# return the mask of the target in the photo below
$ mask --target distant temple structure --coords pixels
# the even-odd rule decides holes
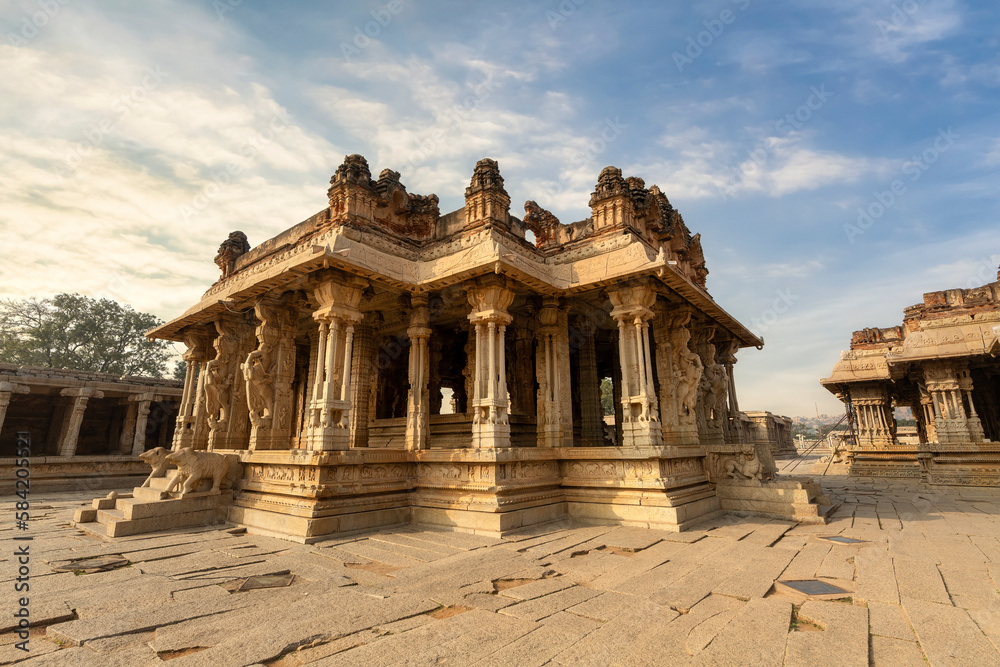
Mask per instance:
[[[759,444],[738,411],[733,373],[737,350],[763,343],[715,302],[705,288],[707,271],[700,241],[659,189],[609,166],[600,173],[586,219],[566,225],[534,202],[526,202],[523,220],[510,214],[510,200],[496,161],[483,158],[476,165],[461,209],[441,215],[437,196],[409,194],[395,171],[385,169],[373,180],[365,157],[350,154],[331,179],[328,208],[253,248],[241,232],[232,232],[215,257],[222,276],[191,310],[149,332],[150,337],[185,342],[188,369],[172,447],[239,456],[243,472],[232,493],[227,520],[257,532],[310,542],[338,532],[411,521],[493,534],[568,516],[585,520],[680,529],[728,510],[822,521],[815,501],[819,489],[807,482],[770,482],[774,466],[768,441]],[[614,426],[605,429],[600,387],[603,377],[613,380]],[[166,503],[170,484],[154,481],[136,496]]]
[[[13,490],[17,466],[15,457],[17,433],[27,433],[30,438],[32,456],[30,478],[32,487],[65,490],[125,487],[148,474],[147,466],[136,457],[147,449],[171,444],[182,391],[181,384],[174,380],[125,376],[93,372],[0,364],[0,486]]]
[[[848,406],[856,431],[856,443],[846,454],[852,475],[920,478],[934,484],[1000,486],[1000,274],[997,281],[972,289],[953,289],[923,294],[923,303],[904,309],[903,326],[864,329],[853,333],[850,351],[843,352],[831,375],[820,382]],[[916,444],[913,437],[902,437],[893,414],[896,407],[909,407],[916,422]]]

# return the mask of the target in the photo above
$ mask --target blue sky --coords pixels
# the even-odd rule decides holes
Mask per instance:
[[[373,167],[398,169],[409,191],[440,196],[442,212],[458,208],[476,160],[489,156],[499,161],[517,216],[530,198],[568,223],[588,216],[587,200],[602,167],[613,164],[660,187],[704,240],[709,290],[720,304],[765,338],[765,349],[742,351],[736,370],[742,408],[798,415],[840,412],[840,404],[819,386],[857,328],[899,324],[904,307],[921,301],[922,292],[992,282],[999,262],[1000,21],[991,2],[845,0],[822,7],[807,1],[722,0],[687,3],[579,1],[472,3],[419,1],[285,4],[230,0],[103,2],[80,0],[0,1],[0,249],[0,298],[46,296],[62,291],[109,296],[169,320],[191,305],[219,275],[211,258],[229,231],[241,228],[255,245],[325,207],[329,178],[346,153],[362,153]]]

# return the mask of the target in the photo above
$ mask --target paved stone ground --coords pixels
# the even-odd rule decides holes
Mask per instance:
[[[1000,490],[930,487],[912,481],[856,480],[840,476],[822,480],[841,507],[827,526],[800,526],[787,522],[728,517],[680,534],[633,528],[557,524],[542,527],[502,540],[410,526],[342,538],[308,546],[218,528],[101,540],[70,526],[71,513],[90,499],[68,494],[32,495],[30,610],[34,622],[29,653],[17,650],[10,626],[0,636],[0,664],[75,666],[212,665],[611,665],[983,665],[1000,664]],[[851,591],[839,601],[806,601],[774,592],[773,581],[818,578]],[[95,574],[57,573],[52,568],[68,561],[120,553],[129,566]],[[285,571],[296,575],[289,587],[230,592],[233,580]],[[13,528],[3,532],[5,625],[11,625],[13,602]],[[867,541],[859,546],[842,546],[818,539],[835,534]]]

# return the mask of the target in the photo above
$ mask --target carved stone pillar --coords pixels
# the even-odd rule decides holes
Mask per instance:
[[[884,449],[889,446],[895,444],[896,423],[892,412],[891,398],[884,384],[873,382],[859,384],[851,387],[851,398],[857,412],[858,420],[858,443],[860,448],[877,449]]]
[[[426,449],[428,444],[430,404],[428,381],[430,357],[428,344],[431,331],[429,324],[430,320],[430,312],[427,306],[428,300],[426,295],[415,295],[412,299],[413,308],[407,333],[410,341],[409,360],[409,388],[407,400],[407,417],[405,439],[407,449],[412,450]]]
[[[5,417],[11,398],[14,393],[20,393],[25,394],[30,392],[29,387],[9,382],[4,381],[0,383],[0,430],[1,432]]]
[[[741,439],[738,402],[734,377],[734,366],[737,361],[736,354],[739,348],[739,342],[735,340],[729,340],[722,348],[719,360],[724,370],[727,387],[726,395],[728,409],[723,420],[725,443],[739,443]],[[788,436],[790,442],[790,432]]]
[[[74,456],[76,452],[80,430],[87,405],[90,398],[103,398],[103,392],[90,388],[67,388],[60,392],[60,396],[72,397],[72,402],[65,416],[59,436],[59,456]]]
[[[150,412],[150,406],[155,397],[152,393],[147,393],[143,394],[137,394],[129,396],[129,401],[135,403],[137,407],[135,414],[135,421],[131,452],[132,456],[137,456],[145,451],[145,442],[147,423]]]
[[[477,351],[476,344],[476,325],[470,323],[468,335],[464,350],[466,357],[466,362],[463,372],[465,383],[465,412],[472,415],[475,411],[473,401],[475,391]]]
[[[691,311],[686,309],[669,309],[664,307],[659,310],[655,324],[658,375],[660,394],[660,413],[662,428],[663,442],[668,445],[699,445],[696,409],[703,366],[700,357],[689,349]]]
[[[621,446],[623,441],[623,413],[621,373],[614,371],[611,373],[612,385],[612,398],[615,414],[615,446]],[[617,369],[621,367],[621,362],[619,354],[619,347],[616,345],[612,345],[612,369]]]
[[[536,349],[536,376],[538,387],[536,403],[537,407],[537,442],[539,447],[573,447],[572,409],[569,372],[568,317],[565,309],[559,307],[559,300],[555,298],[545,298],[539,314],[539,327],[536,334],[538,342]]]
[[[359,308],[363,290],[368,283],[360,280],[349,280],[342,283],[329,279],[316,288],[314,294],[321,306],[313,315],[320,329],[319,345],[314,365],[314,385],[310,404],[307,442],[309,449],[316,451],[343,450],[350,448],[350,416],[352,401],[351,382],[353,371],[355,329],[364,317]]]
[[[648,324],[654,314],[651,309],[656,300],[656,295],[648,284],[618,288],[608,294],[613,306],[611,313],[618,325],[618,339],[622,384],[623,432],[623,447],[660,446],[662,439],[656,393],[653,380]]]
[[[946,361],[931,361],[923,364],[924,381],[933,409],[935,431],[939,442],[943,444],[954,443],[976,443],[983,442],[985,436],[972,399],[973,384],[966,362]]]
[[[976,410],[973,398],[973,381],[966,362],[957,370],[958,389],[956,393],[956,405],[960,407],[965,416],[966,424],[970,440],[975,443],[982,443],[985,438],[981,420]]]
[[[119,437],[118,453],[122,455],[131,455],[135,434],[135,427],[138,409],[138,404],[129,397],[124,397],[119,403],[126,408],[126,414],[122,424],[122,428]]]
[[[923,379],[919,377],[918,381],[920,413],[922,414],[924,430],[925,441],[929,443],[938,441],[938,437],[936,429],[936,415],[932,397],[926,386]]]
[[[578,366],[580,386],[581,446],[603,446],[603,412],[600,393],[600,380],[598,373],[594,334],[594,328],[588,319],[581,317],[574,324],[579,337]]]
[[[705,444],[724,444],[724,422],[728,418],[727,397],[729,381],[724,368],[717,360],[716,346],[713,342],[716,332],[714,325],[695,330],[695,349],[701,359],[703,371],[699,387],[699,402],[697,411],[699,423],[699,431]]]
[[[206,422],[209,428],[208,449],[245,449],[248,443],[249,417],[246,396],[246,384],[241,372],[240,363],[250,353],[253,342],[253,330],[249,323],[241,316],[224,315],[214,323],[218,336],[213,343],[216,354],[205,366],[204,390]]]
[[[509,404],[506,377],[505,331],[512,318],[506,310],[513,299],[514,293],[497,283],[486,283],[468,289],[468,298],[473,310],[468,317],[474,328],[476,340],[476,358],[472,405],[473,412],[472,441],[473,447],[482,448],[510,447]]]
[[[256,303],[254,307],[256,317],[260,322],[256,329],[257,347],[249,353],[241,368],[246,387],[248,410],[251,424],[250,449],[259,450],[290,449],[293,426],[293,401],[292,384],[294,379],[296,350],[294,340],[297,321],[297,308],[272,297],[265,297]]]
[[[376,374],[374,331],[373,327],[367,320],[355,327],[354,344],[353,376],[351,384],[351,409],[349,416],[350,447],[368,447],[368,424],[371,418],[370,407],[370,396],[372,392],[372,382]]]
[[[186,363],[186,377],[172,447],[175,450],[188,447],[199,449],[207,449],[207,417],[204,405],[204,368],[207,364],[211,342],[210,337],[207,332],[197,329],[190,329],[183,332],[184,342],[188,349],[182,356]]]

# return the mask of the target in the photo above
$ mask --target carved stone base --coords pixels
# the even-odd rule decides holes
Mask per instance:
[[[630,420],[632,421],[625,421],[622,426],[623,439],[623,446],[627,448],[642,447],[654,447],[661,446],[663,442],[659,422],[650,420],[646,421]]]
[[[149,472],[149,466],[139,458],[128,456],[100,456],[49,457],[31,457],[31,490],[36,491],[87,491],[107,489],[127,489],[142,483]],[[14,494],[16,482],[17,460],[13,458],[0,458],[0,492]]]

